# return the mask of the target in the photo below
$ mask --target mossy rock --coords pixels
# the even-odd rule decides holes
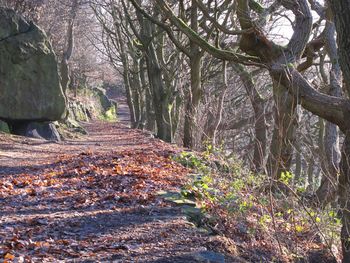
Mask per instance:
[[[4,121],[0,120],[0,132],[9,133],[10,133],[10,129],[8,124]]]
[[[65,125],[74,132],[80,133],[85,135],[86,133],[87,135],[87,131],[75,120],[71,118],[67,118],[64,122]]]
[[[105,112],[109,110],[113,105],[113,104],[110,100],[106,95],[106,91],[104,89],[95,87],[93,90],[94,94],[96,95],[99,100],[99,102],[101,106],[103,111]]]
[[[69,110],[68,116],[73,119],[77,121],[89,121],[91,117],[89,111],[80,101],[74,100],[70,100],[68,104],[68,112]]]

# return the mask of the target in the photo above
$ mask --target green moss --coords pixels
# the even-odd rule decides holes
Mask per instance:
[[[10,133],[10,131],[9,127],[7,123],[1,120],[0,121],[0,132]]]
[[[67,119],[61,121],[56,124],[57,129],[62,138],[76,138],[80,136],[81,135],[85,135],[88,133],[87,132],[77,121],[72,118],[68,117]]]
[[[84,104],[79,101],[75,100],[71,100],[69,103],[69,115],[74,119],[77,121],[89,121],[89,118],[87,113],[88,109],[87,108]]]
[[[117,120],[117,113],[115,105],[113,105],[99,117],[101,118],[99,119],[112,122]]]
[[[86,112],[85,112],[83,107],[81,106],[83,105],[78,105],[77,110],[75,113],[76,115],[76,120],[79,121],[88,121],[89,119],[86,114]]]

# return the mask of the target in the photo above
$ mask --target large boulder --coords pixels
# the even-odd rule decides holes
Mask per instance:
[[[54,53],[51,45],[45,33],[33,23],[29,23],[21,16],[11,10],[0,7],[0,119],[9,120],[31,120],[44,121],[59,120],[65,114],[66,104],[65,97],[60,82],[56,57]]]

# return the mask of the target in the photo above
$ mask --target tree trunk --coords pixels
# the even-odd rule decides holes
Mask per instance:
[[[183,143],[184,147],[193,148],[194,146],[194,137],[196,126],[196,121],[197,111],[201,98],[202,94],[201,79],[201,71],[202,53],[198,45],[192,41],[190,41],[190,58],[189,56],[190,64],[190,73],[191,85],[189,94],[187,98],[186,106],[185,111],[184,134]],[[196,3],[192,0],[191,15],[191,29],[198,32],[198,8]]]
[[[196,119],[198,106],[200,102],[202,94],[201,85],[201,58],[199,54],[190,59],[191,89],[187,98],[185,113],[184,133],[184,137],[183,141],[184,147],[190,148],[194,147],[194,137],[196,126]]]
[[[158,138],[168,142],[172,142],[173,138],[172,137],[171,116],[168,107],[168,99],[166,94],[164,91],[165,87],[163,85],[161,70],[158,64],[155,52],[154,47],[148,47],[147,55],[147,65],[148,77],[152,91],[153,99],[153,105],[155,109],[155,117],[157,128],[157,134]],[[152,42],[149,46],[153,46]]]
[[[226,91],[228,87],[227,78],[227,64],[224,60],[223,64],[222,75],[223,82],[222,85],[223,85],[222,89],[218,98],[217,108],[213,110],[215,111],[213,112],[209,110],[207,115],[207,119],[202,137],[202,141],[203,143],[207,142],[211,143],[212,147],[216,145],[216,137],[217,131],[222,119],[222,117],[224,102]]]
[[[143,130],[147,121],[147,116],[146,107],[147,102],[146,101],[146,91],[147,87],[145,77],[145,70],[144,66],[145,60],[143,57],[140,61],[139,69],[140,87],[140,106],[141,114],[140,121],[138,127],[138,128]]]
[[[314,191],[314,168],[315,162],[313,158],[311,158],[308,163],[307,176],[307,180],[308,184],[307,187],[307,191],[312,192]]]
[[[294,184],[298,184],[300,182],[302,175],[303,171],[302,162],[301,145],[299,141],[296,141],[295,145],[295,149],[296,153],[295,158],[296,166],[295,171]]]
[[[265,171],[265,161],[267,145],[267,128],[265,112],[265,100],[261,98],[259,99],[254,99],[253,101],[254,117],[255,121],[254,125],[255,133],[254,144],[253,167],[253,171],[257,173]]]
[[[151,92],[154,110],[155,114],[155,118],[157,129],[157,137],[167,142],[172,142],[173,140],[172,125],[170,103],[169,104],[170,95],[168,93],[163,81],[162,70],[159,61],[164,59],[157,56],[157,52],[154,41],[155,40],[154,35],[156,32],[156,26],[152,22],[147,19],[143,18],[142,14],[138,13],[138,17],[141,27],[140,41],[141,41],[143,46],[143,50],[145,53],[147,68],[148,79]]]
[[[132,92],[131,85],[131,80],[129,66],[129,61],[128,56],[125,49],[125,44],[121,34],[120,27],[116,25],[115,27],[116,31],[117,39],[119,46],[120,58],[123,66],[123,70],[122,75],[123,77],[127,103],[130,113],[130,117],[131,127],[134,127],[135,125],[136,120],[135,111]],[[111,62],[113,59],[111,56],[110,58]]]
[[[252,171],[257,173],[265,171],[265,163],[267,147],[267,128],[265,112],[266,105],[266,101],[259,93],[256,87],[252,77],[248,71],[241,64],[231,63],[232,68],[237,72],[243,84],[248,96],[254,112],[254,127],[255,131],[254,144],[254,149],[252,165]]]
[[[350,200],[350,141],[350,129],[345,137],[343,145],[340,166],[341,173],[339,179],[339,187],[338,191],[340,208],[341,210],[342,220],[341,239],[343,254],[343,260],[342,262],[346,263],[350,262]]]
[[[349,0],[328,0],[329,4],[332,10],[333,15],[337,33],[338,53],[341,67],[346,84],[345,86],[347,91],[348,95],[350,95],[350,57],[349,53],[350,39],[350,26],[349,28],[350,22],[350,4]]]
[[[73,53],[74,43],[74,23],[78,8],[78,0],[74,0],[73,3],[69,20],[68,25],[66,36],[66,44],[67,42],[66,48],[64,51],[60,66],[61,82],[62,88],[64,92],[66,91],[69,85],[70,81],[70,74],[69,63],[68,63]]]
[[[342,210],[342,224],[341,236],[343,255],[342,263],[346,263],[350,262],[350,233],[349,235],[350,227],[350,128],[347,124],[348,129],[342,131],[345,133],[345,139],[343,145],[340,165],[339,188],[338,192],[339,198],[339,203]],[[350,20],[350,5],[349,0],[330,0],[329,3],[334,17],[337,34],[337,38],[339,54],[339,59],[345,82],[345,86],[349,96],[350,94],[350,56],[349,52],[350,40],[350,26],[349,28]],[[350,118],[346,114],[344,118]],[[343,120],[348,123],[350,120]]]
[[[146,95],[145,93],[146,99],[146,118],[147,120],[146,125],[146,129],[153,132],[156,130],[155,116],[154,109],[152,101],[152,97],[150,89],[146,89]]]
[[[142,101],[141,92],[142,86],[140,74],[140,62],[138,58],[137,57],[133,57],[133,61],[134,65],[133,64],[132,83],[132,93],[133,99],[135,120],[132,126],[132,128],[139,128],[141,122],[142,114],[142,104],[141,99]]]
[[[339,164],[341,155],[339,145],[339,131],[337,125],[326,121],[324,141],[324,147],[326,159],[326,172],[322,178],[320,187],[317,189],[316,194],[318,201],[321,205],[323,207],[336,198],[336,193],[339,170]],[[330,73],[330,81],[328,94],[332,96],[341,97],[341,88],[340,84],[341,78],[341,71],[338,59],[338,53],[335,38],[335,26],[331,20],[332,16],[329,7],[327,10],[327,20],[324,32],[325,34],[326,50],[330,58],[332,65]]]
[[[130,112],[130,117],[131,127],[134,127],[135,125],[136,120],[135,115],[134,105],[132,97],[132,93],[131,89],[129,72],[127,71],[125,67],[124,68],[123,76],[124,82],[124,88],[125,86],[127,104]]]
[[[274,86],[275,114],[275,125],[273,133],[267,167],[269,176],[277,181],[283,172],[290,171],[293,152],[293,146],[295,139],[296,130],[298,121],[296,108],[297,102],[294,97],[289,94],[285,87],[275,81]]]

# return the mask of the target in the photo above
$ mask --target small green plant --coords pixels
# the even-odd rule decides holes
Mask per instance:
[[[205,160],[204,159],[199,157],[193,153],[191,152],[185,152],[185,151],[173,157],[173,160],[181,164],[186,167],[194,169],[200,173],[202,174],[206,174],[209,173],[210,169],[207,165]]]
[[[249,210],[252,206],[253,205],[251,201],[248,201],[244,200],[240,203],[239,208],[240,212],[244,213]]]
[[[244,180],[239,178],[235,180],[230,184],[232,188],[236,191],[238,191],[242,190],[245,185],[245,182],[243,181]]]
[[[270,223],[271,223],[272,219],[270,215],[264,214],[266,215],[262,215],[259,220],[259,224],[264,227],[267,227],[267,224]]]
[[[295,227],[295,231],[298,233],[303,232],[304,231],[304,227],[301,225],[296,225]]]
[[[336,226],[340,227],[342,223],[341,224],[341,219],[338,217],[337,212],[334,211],[334,210],[330,210],[332,211],[329,211],[328,215],[331,220],[334,224]]]
[[[293,174],[291,172],[287,171],[283,172],[282,172],[279,179],[281,182],[287,185],[288,185],[293,178]]]

